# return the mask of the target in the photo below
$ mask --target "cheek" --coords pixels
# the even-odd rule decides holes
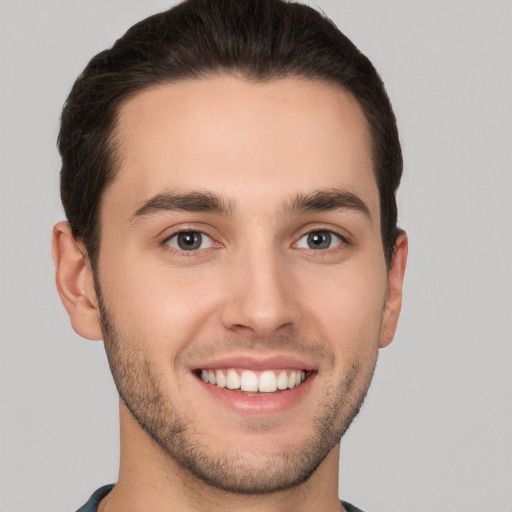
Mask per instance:
[[[324,285],[321,293],[317,293],[303,303],[309,312],[309,317],[317,319],[316,328],[325,339],[329,341],[338,359],[345,360],[353,359],[377,350],[378,346],[386,289],[385,272],[378,272],[378,267],[369,265],[364,268],[345,268],[337,272],[330,272],[329,277],[323,280]]]
[[[205,271],[186,272],[173,270],[160,262],[146,261],[140,255],[135,258],[119,258],[116,265],[105,278],[102,283],[106,305],[125,332],[137,333],[137,339],[154,350],[168,350],[170,346],[176,349],[188,343],[205,325],[216,309],[215,274]]]
[[[128,249],[123,252],[111,253],[110,262],[115,261],[115,265],[109,264],[107,273],[99,275],[107,308],[113,313],[117,323],[125,333],[133,333],[132,339],[147,346],[156,357],[166,360],[194,340],[216,339],[225,334],[220,319],[220,312],[226,301],[235,300],[232,281],[233,269],[229,264],[197,266],[179,269]],[[386,288],[385,266],[378,263],[375,257],[353,259],[337,266],[314,266],[287,262],[282,285],[286,288],[285,293],[295,304],[300,312],[296,331],[303,337],[327,343],[339,361],[351,361],[377,349]]]

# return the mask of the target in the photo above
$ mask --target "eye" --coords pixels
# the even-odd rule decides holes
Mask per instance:
[[[181,231],[168,238],[165,243],[171,247],[183,251],[196,251],[202,249],[206,249],[212,246],[213,242],[212,238],[202,232],[196,231]]]
[[[326,250],[338,246],[345,241],[338,235],[331,231],[325,230],[319,230],[310,232],[301,237],[297,243],[298,248],[317,250]]]

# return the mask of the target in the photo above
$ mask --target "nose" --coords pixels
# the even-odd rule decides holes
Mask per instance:
[[[290,269],[271,248],[254,252],[250,255],[244,254],[234,265],[226,289],[226,297],[221,314],[224,327],[240,334],[251,334],[258,338],[267,338],[278,333],[283,333],[296,327],[300,316],[297,300],[293,292],[293,281]]]

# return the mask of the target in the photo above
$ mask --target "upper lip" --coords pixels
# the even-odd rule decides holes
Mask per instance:
[[[192,370],[205,369],[235,368],[246,369],[256,371],[263,371],[267,370],[288,368],[297,369],[308,371],[313,371],[317,369],[315,365],[310,362],[305,361],[297,357],[285,355],[274,355],[265,357],[248,354],[236,354],[217,358],[199,363],[190,369]]]

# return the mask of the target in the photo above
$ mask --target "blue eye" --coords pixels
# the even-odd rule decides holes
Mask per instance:
[[[166,242],[170,246],[176,249],[184,251],[196,251],[202,249],[206,249],[212,246],[213,240],[207,235],[198,231],[182,231],[170,237]]]
[[[297,243],[297,247],[302,248],[316,250],[324,250],[333,248],[343,243],[343,239],[338,235],[331,231],[325,230],[319,230],[310,232],[301,237]]]

